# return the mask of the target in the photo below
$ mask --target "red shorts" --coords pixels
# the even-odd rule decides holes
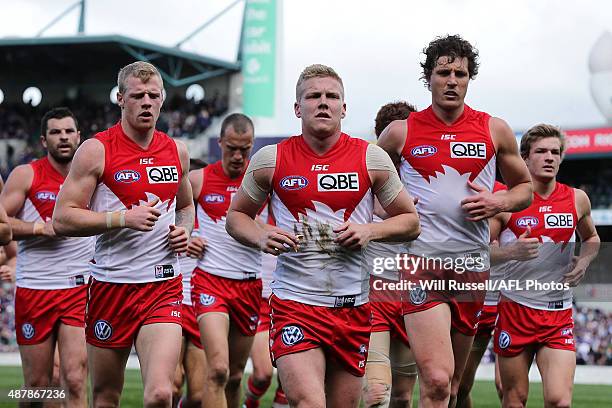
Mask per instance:
[[[180,276],[168,280],[135,284],[104,282],[90,278],[86,318],[86,337],[87,343],[104,348],[122,348],[131,347],[141,326],[156,323],[172,323],[181,324],[182,279]]]
[[[246,280],[238,280],[225,278],[210,274],[196,267],[192,276],[192,302],[195,308],[195,313],[198,318],[203,314],[213,312],[227,313],[242,335],[249,336],[255,336],[259,318],[260,300],[262,296],[262,279]]]
[[[271,310],[269,302],[269,299],[265,298],[261,298],[260,307],[260,312],[257,330],[257,333],[267,331],[269,331],[270,327],[270,316]]]
[[[183,304],[182,307],[182,328],[183,336],[187,339],[197,347],[203,349],[201,341],[199,328],[198,323],[195,316],[195,311],[193,305]]]
[[[32,345],[42,343],[56,328],[59,323],[71,326],[84,327],[85,323],[85,310],[87,294],[87,285],[82,285],[73,288],[48,290],[32,289],[17,287],[15,297],[15,324],[17,335],[17,344],[22,345]]]
[[[497,319],[498,309],[497,305],[483,305],[482,311],[478,325],[476,336],[488,337],[492,337],[495,325]]]
[[[271,310],[270,347],[272,362],[276,367],[276,359],[286,355],[321,347],[326,355],[340,364],[345,370],[353,375],[360,377],[364,376],[371,328],[371,309],[369,303],[357,307],[335,308],[309,305],[289,300],[282,300],[272,294],[270,301]]]
[[[445,302],[450,306],[452,319],[452,327],[466,336],[472,336],[476,334],[480,315],[483,307],[486,290],[464,289],[456,289],[451,286],[451,282],[457,285],[467,285],[484,284],[488,279],[489,271],[457,273],[451,269],[432,269],[430,270],[419,270],[415,274],[405,273],[403,278],[413,283],[417,287],[409,291],[402,303],[402,311],[404,315],[427,310]],[[432,281],[439,285],[431,290],[422,289],[421,283],[425,281]]]
[[[498,318],[494,338],[494,352],[505,357],[512,357],[521,353],[527,346],[534,345],[538,347],[546,347],[572,351],[576,352],[573,331],[574,325],[571,309],[555,311],[536,309],[521,305],[506,298],[502,298],[498,306]]]
[[[374,280],[387,281],[381,278],[370,277],[370,302],[372,313],[372,332],[384,332],[389,331],[391,336],[401,341],[406,345],[409,346],[402,310],[401,293],[395,291],[385,290],[377,290],[374,288],[379,287],[374,284]]]

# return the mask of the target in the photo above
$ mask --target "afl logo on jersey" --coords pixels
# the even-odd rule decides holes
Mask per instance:
[[[176,166],[157,166],[153,167],[146,167],[146,170],[149,184],[161,184],[178,183],[179,176],[178,175],[178,171]]]
[[[22,326],[22,333],[25,339],[29,340],[33,338],[35,334],[35,330],[32,324],[28,323],[24,323]]]
[[[283,343],[287,346],[292,346],[298,343],[304,339],[304,335],[302,330],[299,326],[293,325],[283,327],[281,337]]]
[[[309,184],[308,179],[302,176],[295,175],[291,175],[285,177],[281,179],[279,184],[281,188],[288,191],[297,190],[304,188]]]
[[[498,340],[498,344],[501,349],[505,349],[510,346],[511,342],[511,336],[505,331],[501,331]]]
[[[38,200],[43,201],[56,201],[56,194],[52,192],[46,191],[38,191],[35,196]]]
[[[423,145],[412,148],[411,152],[411,156],[417,158],[422,158],[429,157],[437,153],[437,148],[433,146],[429,145]]]
[[[113,331],[111,325],[105,320],[97,320],[94,326],[94,335],[98,340],[105,341],[111,338]]]
[[[486,143],[456,142],[450,142],[451,158],[467,158],[486,159]]]
[[[540,223],[539,222],[538,218],[531,216],[523,216],[516,220],[516,226],[522,228],[530,227],[534,227],[538,225]]]
[[[571,213],[550,213],[550,214],[544,214],[545,226],[548,229],[571,228],[575,227],[574,226],[573,217]]]
[[[215,204],[222,203],[225,201],[225,197],[223,195],[217,194],[211,193],[213,194],[209,194],[205,195],[204,200],[207,203]]]
[[[141,177],[139,172],[133,170],[127,169],[125,170],[121,170],[115,173],[114,176],[115,181],[128,184],[131,183],[137,182]]]

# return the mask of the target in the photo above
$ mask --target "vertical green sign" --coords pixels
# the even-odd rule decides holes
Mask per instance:
[[[276,0],[247,0],[245,8],[242,69],[243,79],[243,94],[244,112],[248,115],[266,117],[273,117],[275,108],[275,81],[276,59]]]

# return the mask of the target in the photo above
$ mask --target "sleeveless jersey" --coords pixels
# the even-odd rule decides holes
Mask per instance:
[[[180,267],[182,275],[183,293],[183,299],[182,303],[188,305],[192,305],[191,296],[191,280],[193,272],[197,265],[198,260],[190,257],[185,254],[180,254],[179,259]],[[191,237],[199,237],[199,225],[198,220],[196,215],[194,222],[194,228],[192,232]]]
[[[562,290],[532,285],[536,282],[542,283],[560,282],[565,274],[571,269],[572,258],[574,254],[576,224],[578,220],[575,205],[575,193],[573,188],[564,184],[556,182],[556,186],[552,194],[546,200],[534,192],[534,198],[532,204],[526,209],[512,214],[500,238],[500,245],[508,244],[517,240],[529,225],[531,229],[530,237],[538,238],[541,243],[538,257],[527,261],[511,261],[505,264],[504,273],[505,280],[518,280],[521,290],[511,287],[501,290],[502,295],[516,302],[528,307],[545,310],[559,310],[572,308],[572,289]]]
[[[104,171],[91,200],[90,206],[93,211],[101,212],[125,210],[156,199],[160,199],[155,206],[161,213],[152,231],[143,232],[125,228],[111,230],[97,236],[95,255],[95,261],[91,269],[93,277],[97,280],[118,283],[142,283],[169,279],[180,275],[180,267],[176,256],[170,249],[168,243],[169,226],[175,223],[176,197],[180,180],[182,176],[182,169],[176,144],[168,135],[156,130],[148,148],[144,149],[138,145],[125,134],[119,123],[94,137],[104,145],[105,153],[105,162]]]
[[[261,255],[259,250],[242,245],[228,234],[225,229],[226,217],[232,197],[239,189],[244,173],[239,177],[231,179],[223,172],[221,160],[202,169],[203,173],[203,181],[202,190],[197,201],[197,215],[199,223],[199,235],[209,243],[203,258],[198,261],[198,268],[217,276],[238,280],[259,278],[261,271]]]
[[[504,266],[503,264],[496,264],[498,265],[491,266],[489,280],[492,282],[503,280],[504,274],[503,270]],[[499,290],[487,290],[485,296],[484,305],[489,306],[494,306],[498,304],[500,294]],[[494,193],[503,190],[507,190],[507,186],[505,184],[495,181],[493,191]],[[497,283],[493,283],[493,285],[497,285]],[[501,236],[501,230],[500,233]]]
[[[16,270],[16,285],[23,288],[38,289],[64,289],[87,283],[89,272],[88,264],[93,255],[93,237],[62,237],[55,239],[39,236],[17,241],[18,247]],[[57,195],[64,180],[64,176],[59,173],[45,157],[30,164],[33,170],[33,178],[22,209],[16,218],[26,222],[44,222],[52,217]]]
[[[400,176],[410,194],[420,200],[417,205],[421,226],[421,235],[409,245],[413,253],[427,255],[474,254],[477,250],[483,257],[488,270],[488,259],[489,229],[487,220],[472,222],[465,219],[467,214],[461,207],[461,200],[477,193],[467,185],[468,180],[485,187],[490,190],[493,188],[496,168],[495,149],[489,130],[489,115],[472,109],[465,105],[463,114],[451,125],[444,124],[434,113],[431,106],[425,110],[411,114],[407,120],[407,136],[401,155]]]
[[[276,165],[272,181],[272,191],[270,203],[277,226],[300,237],[299,251],[283,253],[278,258],[271,285],[273,293],[281,299],[287,299],[318,306],[356,306],[368,302],[369,275],[361,267],[361,252],[346,249],[333,242],[338,235],[332,230],[346,221],[363,224],[372,222],[373,199],[366,161],[367,141],[353,138],[343,133],[335,145],[323,155],[319,156],[310,149],[301,136],[294,136],[277,145]]]

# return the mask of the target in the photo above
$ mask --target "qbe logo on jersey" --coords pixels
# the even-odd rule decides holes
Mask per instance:
[[[351,173],[325,173],[317,175],[317,186],[319,192],[328,192],[351,191],[359,191],[359,178],[358,173],[355,172]]]
[[[176,166],[156,166],[154,167],[146,167],[147,176],[149,184],[159,184],[178,183],[179,178],[178,173]]]
[[[574,226],[574,222],[572,213],[550,213],[550,214],[544,214],[545,226],[548,229],[571,228],[575,227]]]
[[[451,154],[451,158],[456,158],[461,159],[465,158],[474,159],[486,159],[486,143],[459,142],[451,142],[450,145]]]

